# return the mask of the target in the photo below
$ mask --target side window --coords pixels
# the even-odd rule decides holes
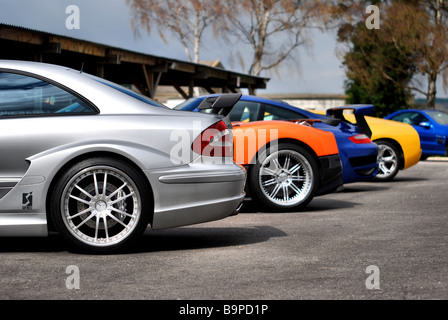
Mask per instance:
[[[426,117],[418,113],[410,112],[404,112],[392,118],[391,120],[402,122],[408,124],[414,125],[418,125],[422,122],[427,122],[428,120]]]
[[[52,84],[36,78],[19,74],[4,72],[0,72],[0,117],[11,116],[48,115],[66,114],[68,113],[75,114],[91,114],[96,112],[91,106],[74,95]]]
[[[260,109],[260,103],[255,102],[251,101],[243,101],[239,100],[235,105],[231,111],[229,115],[231,121],[237,121],[248,122],[257,121]]]
[[[309,117],[303,115],[298,112],[293,111],[286,109],[269,105],[265,105],[265,110],[263,120],[286,120],[305,119]]]
[[[405,123],[410,124],[412,123],[412,115],[414,114],[407,112],[403,113],[401,113],[397,115],[392,118],[391,119],[391,120]]]
[[[429,120],[423,115],[419,113],[415,113],[414,117],[411,119],[412,123],[412,125],[420,125],[421,122],[429,122]]]

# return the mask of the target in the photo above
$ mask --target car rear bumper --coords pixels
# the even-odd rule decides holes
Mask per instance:
[[[237,213],[245,196],[244,188],[246,180],[246,172],[244,168],[235,164],[214,165],[202,164],[192,164],[184,166],[149,172],[145,172],[152,186],[154,198],[154,216],[151,225],[152,229],[159,229],[177,227],[221,219]]]
[[[315,196],[323,195],[340,190],[343,186],[342,165],[339,155],[332,155],[330,156],[325,156],[319,158],[321,172],[320,179],[320,185],[318,190]]]
[[[377,160],[378,156],[378,146],[374,143],[355,144],[349,141],[346,136],[342,138],[338,142],[338,143],[343,170],[343,176],[344,184],[362,181],[368,181],[373,179],[377,174],[379,165]]]
[[[351,157],[347,158],[343,164],[343,175],[344,183],[349,183],[361,181],[367,181],[371,180],[375,177],[378,172],[379,166],[377,158],[377,154],[366,156]]]

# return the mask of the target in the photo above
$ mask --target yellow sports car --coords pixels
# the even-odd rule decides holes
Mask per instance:
[[[399,170],[404,170],[416,165],[419,161],[422,153],[419,136],[417,132],[411,125],[395,121],[388,120],[369,116],[365,116],[368,126],[365,130],[370,130],[369,134],[372,141],[376,143],[379,147],[378,157],[379,171],[375,178],[378,181],[390,181],[395,177]],[[326,114],[333,116],[352,123],[356,123],[355,117],[352,113],[342,112],[345,108],[341,107],[339,108],[332,108],[327,110]],[[317,111],[312,111],[321,114],[325,114],[325,112]],[[357,125],[361,128],[360,124]]]

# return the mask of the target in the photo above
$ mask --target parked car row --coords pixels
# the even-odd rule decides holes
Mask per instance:
[[[302,209],[315,197],[342,189],[344,184],[358,181],[391,180],[400,169],[406,169],[416,164],[421,157],[420,140],[417,132],[411,125],[370,117],[373,106],[347,106],[329,110],[327,115],[300,109],[281,102],[238,94],[209,95],[190,99],[172,110],[157,102],[112,82],[65,67],[33,62],[0,60],[0,190],[0,236],[47,236],[50,230],[57,231],[71,246],[96,252],[107,252],[126,249],[150,226],[154,229],[171,228],[222,219],[238,213],[244,199],[254,199],[272,210],[287,211]]]
[[[314,119],[313,127],[333,133],[337,140],[340,155],[343,166],[343,179],[345,184],[358,181],[365,181],[374,179],[378,181],[390,181],[395,177],[399,170],[404,170],[417,164],[421,156],[420,139],[417,132],[410,125],[388,120],[367,116],[373,112],[373,105],[361,106],[345,106],[326,110],[327,115],[320,112],[306,110],[295,107],[285,102],[272,100],[254,96],[243,96],[236,104],[229,114],[232,123],[280,120],[295,121],[302,119],[309,121]],[[209,95],[189,99],[174,108],[180,110],[199,111],[198,106],[205,99],[217,95]],[[355,112],[346,114],[345,110],[352,110]],[[335,118],[341,121],[335,123]]]

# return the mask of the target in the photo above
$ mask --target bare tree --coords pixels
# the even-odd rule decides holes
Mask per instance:
[[[182,44],[185,50],[188,60],[192,62],[199,62],[201,43],[204,32],[208,27],[220,17],[220,0],[126,0],[126,2],[131,9],[133,19],[132,26],[137,36],[142,26],[149,34],[154,26],[156,27],[161,38],[167,43],[166,31],[172,33]]]
[[[329,7],[325,1],[316,0],[312,1],[295,0],[283,0],[279,1],[271,0],[248,0],[244,1],[230,0],[224,5],[226,20],[225,29],[230,36],[235,36],[241,41],[252,49],[252,59],[247,73],[258,76],[265,70],[275,69],[290,56],[297,48],[306,44],[308,40],[306,36],[306,30],[313,26],[311,25],[319,20],[321,23],[328,12],[326,11]]]

